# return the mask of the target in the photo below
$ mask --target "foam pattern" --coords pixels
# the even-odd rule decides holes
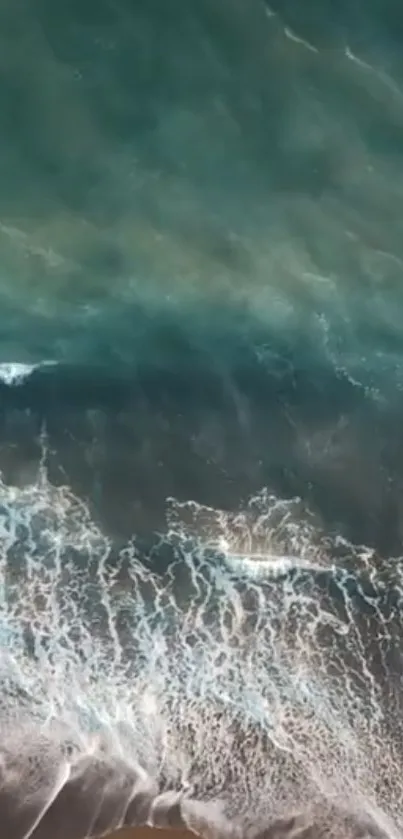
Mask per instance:
[[[140,554],[135,538],[118,552],[94,521],[87,506],[66,487],[53,487],[47,478],[46,449],[36,484],[19,488],[0,482],[0,752],[1,758],[0,823],[6,839],[73,839],[102,835],[119,826],[145,824],[186,826],[206,837],[365,837],[400,836],[403,829],[401,775],[403,761],[401,636],[402,563],[399,558],[387,559],[324,533],[299,499],[283,501],[263,491],[235,514],[168,499],[167,526],[147,555]]]

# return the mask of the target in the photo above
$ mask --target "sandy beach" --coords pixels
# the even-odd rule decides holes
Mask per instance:
[[[191,831],[172,829],[172,830],[143,827],[130,829],[118,831],[109,835],[108,839],[190,839],[196,835],[190,832]]]

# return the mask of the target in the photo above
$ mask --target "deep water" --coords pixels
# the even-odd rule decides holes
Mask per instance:
[[[242,2],[147,2],[52,3],[4,2],[2,10],[0,260],[0,350],[3,362],[56,360],[60,366],[44,367],[18,388],[4,387],[1,396],[1,466],[11,480],[22,481],[36,468],[38,431],[45,425],[50,436],[54,480],[65,480],[83,494],[115,535],[158,526],[167,494],[233,509],[265,485],[286,497],[301,494],[332,528],[391,553],[399,549],[401,534],[402,464],[400,422],[402,384],[401,276],[402,61],[399,49],[400,13],[395,5],[317,4]]]

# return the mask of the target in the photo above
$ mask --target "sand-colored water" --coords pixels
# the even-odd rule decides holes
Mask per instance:
[[[137,839],[190,839],[196,835],[190,831],[177,829],[163,829],[149,828],[145,827],[127,831],[122,831],[109,838],[112,839]]]

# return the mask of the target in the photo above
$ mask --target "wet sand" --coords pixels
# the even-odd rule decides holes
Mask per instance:
[[[190,831],[175,829],[160,829],[144,827],[132,829],[118,831],[109,835],[107,839],[190,839],[196,835]]]

